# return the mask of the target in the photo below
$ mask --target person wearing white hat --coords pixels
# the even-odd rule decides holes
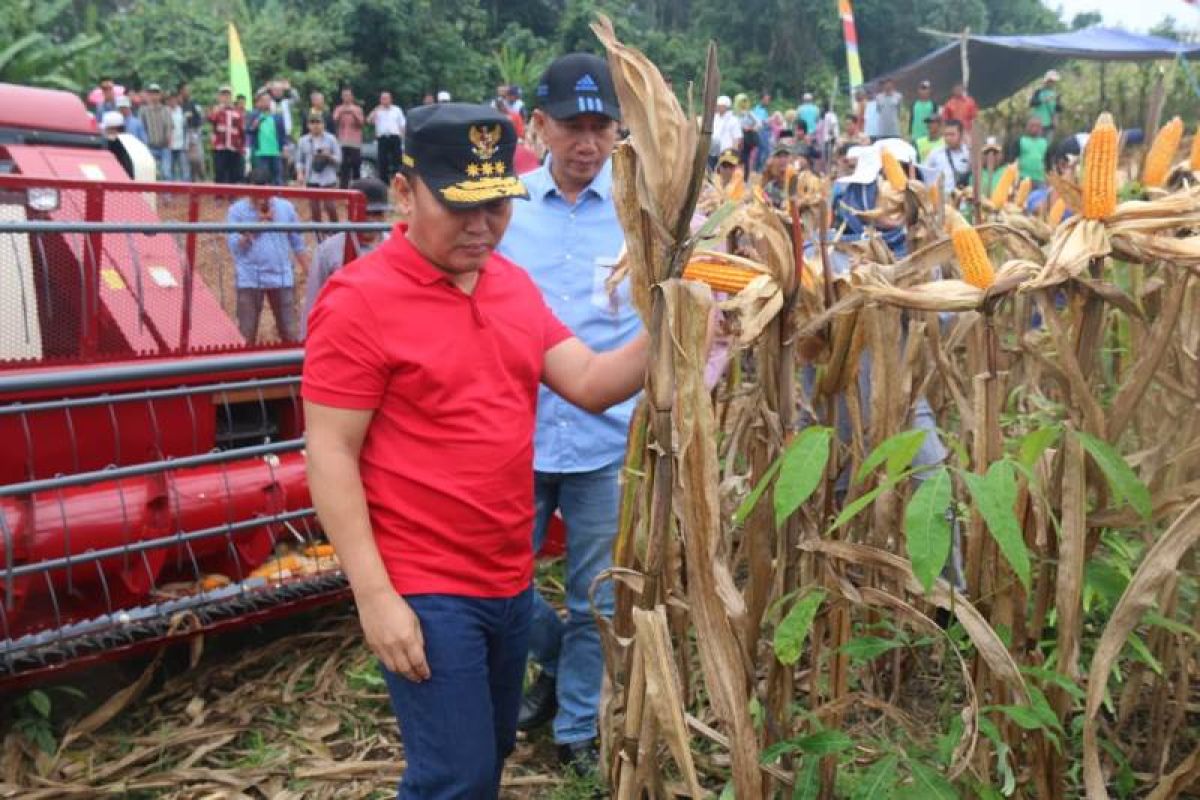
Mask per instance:
[[[980,176],[980,192],[982,197],[990,197],[997,182],[1007,167],[1003,161],[1002,149],[997,138],[993,136],[988,136],[982,149],[981,154],[982,160]]]
[[[719,156],[724,152],[729,150],[740,151],[742,140],[742,129],[736,114],[732,110],[732,99],[726,95],[722,95],[717,99],[709,161],[710,168],[715,168]]]
[[[125,132],[134,136],[140,140],[143,144],[147,144],[147,137],[145,129],[142,123],[138,117],[133,111],[132,102],[128,95],[122,95],[116,98],[116,109],[125,119]]]
[[[1030,101],[1030,108],[1040,121],[1047,140],[1053,139],[1053,131],[1057,125],[1058,117],[1062,110],[1058,88],[1060,77],[1058,71],[1052,69],[1046,72],[1042,86],[1033,92]]]

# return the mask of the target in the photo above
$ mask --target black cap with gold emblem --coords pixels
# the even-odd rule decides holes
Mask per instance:
[[[407,116],[404,165],[414,170],[437,197],[448,207],[464,209],[505,198],[528,198],[528,193],[516,175],[513,162],[517,139],[512,121],[488,106],[463,103],[439,103],[415,108]]]

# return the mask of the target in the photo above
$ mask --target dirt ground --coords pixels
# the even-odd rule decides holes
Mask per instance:
[[[7,721],[0,758],[0,796],[33,800],[98,796],[184,800],[207,798],[260,798],[273,800],[393,797],[403,766],[403,751],[376,661],[362,644],[354,610],[345,604],[270,627],[219,637],[153,660],[131,686],[110,675],[78,676],[73,684],[95,702],[86,703],[76,691],[50,687],[42,689],[64,715],[91,705],[91,716],[76,717],[55,731],[57,752],[44,752]],[[523,738],[505,768],[502,799],[596,797],[595,783],[569,779],[556,769],[553,743],[541,733],[531,739]],[[142,665],[119,668],[127,681]],[[76,737],[100,716],[99,728]]]

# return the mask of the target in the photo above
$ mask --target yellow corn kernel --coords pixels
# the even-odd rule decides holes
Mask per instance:
[[[682,277],[686,280],[692,280],[705,283],[715,290],[735,294],[739,292],[762,272],[701,257],[691,259],[684,270]]]
[[[893,153],[885,147],[882,151],[882,162],[883,172],[888,182],[895,191],[900,192],[904,191],[907,185],[908,178],[902,166]]]
[[[995,281],[995,273],[979,233],[971,226],[959,226],[952,231],[951,238],[953,247],[964,281],[980,289],[988,289]]]
[[[1102,113],[1098,118],[1086,145],[1083,161],[1083,174],[1081,184],[1083,203],[1082,214],[1086,219],[1101,220],[1111,215],[1116,208],[1117,200],[1116,172],[1118,157],[1118,133],[1110,114]]]
[[[1159,130],[1153,141],[1151,146],[1145,157],[1142,175],[1142,185],[1148,187],[1161,187],[1166,181],[1183,135],[1183,122],[1177,115]]]
[[[1003,206],[1008,200],[1018,175],[1018,168],[1016,163],[1012,163],[1007,166],[1001,174],[994,188],[990,199],[993,206],[999,208]]]
[[[1014,202],[1017,207],[1024,209],[1024,208],[1032,189],[1032,180],[1029,178],[1025,178],[1020,183],[1017,189],[1016,196]]]
[[[1047,218],[1047,223],[1052,227],[1057,227],[1062,221],[1066,211],[1066,205],[1064,199],[1059,196],[1050,209]]]
[[[1196,132],[1193,136],[1190,152],[1189,166],[1191,170],[1196,171],[1200,170],[1200,126],[1198,126]]]

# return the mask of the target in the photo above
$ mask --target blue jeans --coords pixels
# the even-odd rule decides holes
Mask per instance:
[[[534,552],[540,551],[550,516],[560,508],[567,530],[566,555],[566,596],[567,616],[565,622],[539,594],[534,595],[530,653],[547,674],[556,676],[558,709],[553,725],[555,741],[561,745],[590,740],[597,735],[597,717],[604,666],[599,634],[591,611],[588,592],[595,577],[612,565],[612,550],[618,523],[619,501],[619,477],[623,462],[619,461],[595,471],[579,473],[535,473],[535,503]],[[613,614],[612,584],[604,583],[596,592],[597,610],[606,615]]]
[[[529,638],[532,589],[527,589],[511,599],[498,599],[440,595],[410,595],[405,598],[421,623],[431,678],[419,684],[381,667],[399,724],[407,765],[398,790],[398,800],[479,800],[497,797],[504,761],[514,748]]]
[[[284,185],[283,174],[283,163],[282,156],[272,156],[256,155],[252,157],[252,165],[254,168],[263,167],[268,171],[271,179],[271,185],[279,186]]]

